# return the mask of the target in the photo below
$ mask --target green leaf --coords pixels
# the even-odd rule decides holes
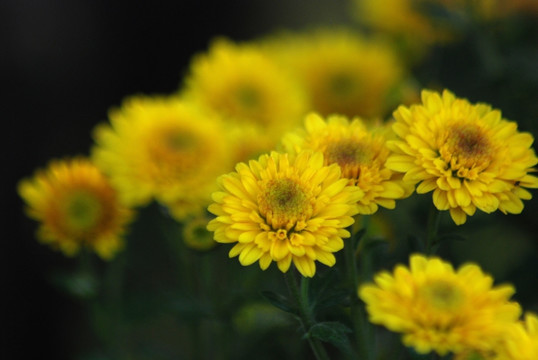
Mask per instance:
[[[309,338],[307,337],[318,339],[324,342],[328,342],[338,348],[339,350],[348,355],[352,353],[352,349],[347,334],[353,331],[343,324],[339,322],[321,322],[312,326],[304,337]]]
[[[94,275],[88,272],[77,272],[75,273],[57,273],[52,275],[52,282],[61,289],[71,295],[78,298],[87,300],[96,297],[99,291],[99,281]]]
[[[315,312],[319,311],[323,309],[329,308],[337,305],[348,306],[349,302],[349,289],[337,289],[333,288],[332,291],[323,294],[316,300],[315,305]]]
[[[296,307],[284,296],[280,294],[275,293],[271,291],[261,291],[261,295],[269,301],[273,305],[283,311],[293,314],[297,315],[298,311]]]

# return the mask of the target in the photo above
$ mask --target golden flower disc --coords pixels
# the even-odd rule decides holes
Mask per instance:
[[[83,245],[93,250],[102,258],[109,259],[123,247],[123,236],[126,226],[133,217],[132,211],[119,203],[116,191],[112,187],[107,179],[94,165],[84,158],[76,158],[71,160],[51,162],[47,169],[38,171],[32,179],[25,179],[20,182],[18,188],[19,193],[26,203],[28,215],[39,222],[38,239],[69,256],[75,255]]]
[[[484,104],[470,104],[467,100],[457,98],[450,92],[446,90],[441,94],[425,90],[422,93],[422,104],[409,107],[400,106],[394,113],[396,120],[393,127],[399,139],[386,143],[394,153],[387,160],[386,166],[394,171],[404,174],[403,179],[418,185],[417,192],[422,194],[433,190],[433,201],[438,210],[449,210],[452,218],[456,224],[464,224],[468,215],[473,215],[477,209],[490,213],[497,210],[507,213],[519,214],[523,209],[523,200],[529,200],[532,196],[525,188],[538,188],[538,177],[531,175],[538,160],[531,146],[534,139],[529,133],[518,132],[516,123],[502,119],[500,112]]]
[[[264,271],[274,260],[282,272],[286,272],[292,262],[303,276],[312,277],[316,272],[315,260],[332,267],[335,262],[334,252],[341,250],[344,244],[342,239],[351,236],[345,228],[353,223],[353,217],[357,212],[356,203],[363,193],[356,187],[347,185],[347,179],[341,179],[338,165],[324,166],[322,154],[305,151],[295,156],[274,152],[269,155],[261,155],[258,160],[251,160],[249,164],[241,163],[236,166],[236,172],[219,177],[220,191],[213,194],[214,204],[209,206],[209,211],[217,216],[208,223],[208,229],[214,232],[215,241],[223,243],[236,243],[229,253],[230,257],[239,256],[240,263],[246,266],[258,261],[260,266]]]
[[[477,265],[467,263],[456,270],[448,263],[434,257],[430,258],[420,255],[411,255],[409,268],[399,264],[392,273],[384,271],[374,277],[375,284],[365,284],[358,289],[359,296],[365,303],[371,322],[385,326],[392,331],[402,333],[402,339],[405,345],[414,347],[419,354],[435,351],[441,355],[451,352],[456,354],[467,352],[469,348],[478,353],[485,353],[493,350],[505,333],[505,328],[516,321],[520,313],[520,308],[517,303],[509,301],[509,297],[514,293],[513,287],[506,285],[493,287],[491,277],[483,273]]]

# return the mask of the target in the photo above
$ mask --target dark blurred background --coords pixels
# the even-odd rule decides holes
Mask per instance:
[[[235,40],[250,40],[278,29],[300,29],[310,26],[349,23],[349,3],[343,0],[213,1],[138,2],[90,0],[60,1],[5,0],[0,2],[0,66],[2,77],[1,117],[4,124],[3,158],[7,165],[2,172],[2,246],[1,253],[3,296],[7,303],[2,308],[0,358],[5,359],[28,359],[37,352],[48,359],[74,359],[82,348],[91,346],[88,319],[82,304],[52,285],[50,274],[58,270],[69,270],[75,266],[74,261],[37,243],[34,237],[36,225],[23,214],[22,202],[16,193],[16,184],[21,178],[31,176],[35,169],[44,167],[51,159],[87,153],[92,142],[91,129],[106,118],[108,109],[119,104],[125,96],[140,93],[148,94],[169,93],[176,90],[193,54],[204,51],[214,36],[223,35]],[[434,50],[416,74],[420,81],[434,79],[432,84],[446,86],[472,101],[485,101],[502,110],[506,118],[521,121],[521,129],[537,134],[538,100],[538,26],[533,26],[526,20],[503,35],[478,32],[455,46]],[[538,304],[536,289],[536,267],[537,201],[527,203],[523,216],[509,218],[524,234],[526,247],[515,252],[510,260],[514,269],[520,253],[526,251],[530,254],[515,271],[525,304]],[[483,243],[466,254],[467,258],[488,259],[510,247],[504,242],[488,242],[488,236],[494,237],[496,231],[481,237]],[[479,215],[474,223],[487,229],[491,216],[485,223]],[[515,37],[521,43],[509,47]],[[495,261],[486,267],[496,268]]]

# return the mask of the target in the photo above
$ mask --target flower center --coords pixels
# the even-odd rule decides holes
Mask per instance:
[[[346,139],[329,143],[324,153],[327,164],[337,163],[340,167],[342,171],[342,176],[346,178],[358,180],[361,175],[361,171],[366,167],[372,167],[375,154],[369,142],[361,141],[354,139]]]
[[[297,221],[305,217],[312,209],[308,196],[304,189],[294,180],[287,178],[273,179],[269,180],[258,197],[258,201],[260,206],[260,211],[266,218],[268,223],[272,225],[273,229],[285,228],[288,230],[297,223]]]
[[[249,110],[258,107],[260,101],[260,97],[258,91],[251,87],[247,86],[242,86],[244,87],[240,87],[237,93],[237,98],[241,107]]]
[[[174,131],[164,135],[163,144],[170,150],[178,152],[185,151],[194,148],[196,144],[196,138],[191,134],[184,132],[178,131]]]
[[[65,221],[68,228],[74,231],[91,231],[96,225],[101,218],[102,210],[102,205],[95,195],[87,192],[80,191],[72,194],[66,200],[64,211]]]
[[[349,74],[343,73],[337,73],[332,76],[329,81],[329,88],[332,94],[343,97],[348,96],[354,92],[357,86],[356,82]]]
[[[480,171],[484,169],[490,164],[492,151],[490,143],[484,131],[474,124],[456,124],[448,129],[445,140],[445,144],[440,147],[440,154],[450,167],[452,171],[457,172],[457,176],[462,177],[471,177],[476,171]],[[470,173],[468,171],[472,169],[475,170]]]
[[[460,288],[450,282],[441,280],[437,280],[426,284],[421,290],[420,292],[428,304],[439,310],[453,310],[458,308],[461,304],[463,300],[463,294]]]

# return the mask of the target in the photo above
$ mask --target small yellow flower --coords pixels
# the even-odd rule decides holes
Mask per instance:
[[[208,225],[208,229],[215,232],[214,237],[218,243],[236,243],[229,253],[230,257],[239,256],[240,263],[246,266],[258,261],[261,269],[266,270],[273,260],[282,272],[287,272],[292,262],[301,274],[306,277],[312,277],[316,270],[315,260],[332,267],[335,263],[334,252],[341,250],[344,245],[342,238],[348,238],[350,234],[345,228],[353,223],[353,217],[357,212],[356,203],[363,194],[357,187],[347,186],[348,180],[340,178],[340,170],[337,165],[323,166],[323,155],[319,153],[301,152],[295,157],[274,152],[269,155],[261,155],[258,160],[251,160],[249,164],[241,163],[236,166],[236,171],[218,178],[221,190],[213,194],[214,204],[209,206],[209,211],[217,216]]]
[[[442,356],[450,352],[458,353],[471,349],[486,351],[492,349],[503,334],[505,327],[515,322],[520,314],[520,308],[517,303],[509,301],[509,297],[514,293],[513,287],[508,285],[492,287],[493,279],[482,272],[478,266],[473,264],[463,265],[455,271],[451,265],[438,258],[428,258],[421,255],[411,255],[409,268],[402,265],[396,266],[393,273],[383,271],[374,277],[375,284],[364,284],[359,289],[359,297],[365,302],[370,321],[375,324],[383,325],[392,331],[402,333],[404,345],[414,347],[419,354],[435,351]]]
[[[390,46],[378,40],[368,40],[357,33],[347,29],[331,30],[322,29],[315,32],[302,34],[289,34],[275,38],[268,42],[267,51],[276,58],[299,79],[308,92],[312,104],[311,109],[325,116],[336,113],[348,116],[382,117],[392,104],[389,97],[402,82],[404,74],[403,66]]]
[[[313,112],[305,118],[305,125],[303,129],[285,135],[282,141],[284,148],[289,152],[297,152],[305,149],[322,152],[324,156],[325,165],[338,164],[342,172],[342,177],[348,179],[350,185],[358,186],[365,194],[358,200],[359,214],[374,214],[378,209],[378,205],[391,209],[395,208],[395,199],[399,199],[410,195],[414,189],[401,180],[401,175],[384,166],[390,152],[386,145],[387,137],[390,137],[390,128],[381,124],[368,127],[362,119],[356,118],[350,121],[345,117],[334,115],[328,117],[327,121]]]
[[[353,0],[354,13],[358,21],[376,31],[391,35],[412,45],[414,47],[421,48],[436,42],[444,42],[450,38],[451,29],[445,23],[436,21],[428,16],[423,10],[431,0],[387,0],[383,1],[371,0]],[[441,6],[438,2],[437,6]]]
[[[191,104],[178,97],[162,97],[136,96],[125,100],[121,107],[110,112],[110,124],[103,124],[96,128],[94,135],[96,144],[92,150],[92,157],[97,165],[109,176],[125,201],[132,205],[147,205],[153,198],[168,207],[174,217],[180,220],[202,213],[209,202],[211,193],[215,190],[214,178],[232,168],[231,150],[228,141],[227,132],[219,121],[201,112]]]
[[[216,243],[213,238],[213,234],[207,230],[207,224],[209,220],[205,216],[202,216],[191,219],[185,223],[182,232],[182,237],[184,242],[189,248],[200,251],[204,251],[209,250],[215,247]]]
[[[18,192],[27,205],[26,211],[28,216],[40,222],[40,226],[37,235],[40,241],[62,251],[66,256],[72,256],[78,253],[81,247],[86,247],[94,251],[103,259],[111,259],[123,246],[123,237],[127,225],[134,215],[130,209],[120,204],[116,193],[105,176],[88,160],[84,158],[76,158],[62,161],[52,161],[45,170],[38,170],[32,179],[23,179],[18,185]]]
[[[240,126],[246,125],[259,128],[259,135],[273,139],[273,146],[283,132],[295,126],[301,119],[308,107],[307,98],[300,86],[254,43],[237,44],[223,38],[218,38],[212,43],[208,52],[197,55],[193,59],[188,73],[186,77],[184,87],[181,91],[185,96],[201,106],[210,110],[227,122]]]
[[[467,100],[457,98],[450,92],[446,90],[441,94],[425,90],[422,93],[422,104],[409,107],[400,106],[394,113],[396,120],[393,128],[400,139],[386,143],[394,153],[387,159],[387,167],[395,171],[404,173],[404,179],[419,184],[416,190],[420,194],[433,191],[433,201],[438,210],[449,210],[453,221],[459,225],[465,223],[466,217],[474,214],[477,208],[487,213],[499,210],[505,213],[519,214],[524,208],[522,200],[531,199],[532,195],[525,188],[538,188],[538,177],[531,175],[538,160],[531,146],[534,140],[531,134],[519,132],[516,123],[503,119],[500,112],[484,104],[470,104]]]

